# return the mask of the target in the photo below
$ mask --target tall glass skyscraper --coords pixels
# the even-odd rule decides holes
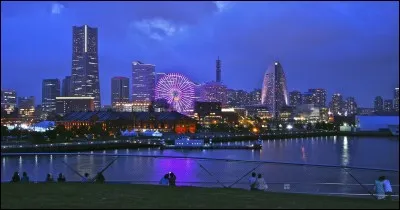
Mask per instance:
[[[73,27],[73,42],[72,63],[71,86],[71,92],[72,96],[81,97],[95,97],[94,101],[95,109],[100,109],[101,105],[100,100],[99,69],[98,68],[98,33],[97,28],[92,28],[86,25],[80,27],[76,26]]]
[[[267,70],[264,76],[262,89],[261,100],[261,104],[265,105],[272,114],[274,118],[278,117],[280,109],[284,106],[288,106],[288,99],[286,79],[285,74],[281,65],[279,62],[274,62]]]
[[[113,77],[111,81],[111,101],[113,108],[118,104],[124,103],[128,103],[129,101],[129,78],[125,77]]]
[[[60,97],[60,83],[59,79],[44,79],[42,83],[42,111],[45,113],[55,112],[56,110],[56,97]]]
[[[151,64],[145,64],[139,61],[136,61],[132,63],[132,101],[135,102],[149,102],[154,100],[155,92],[155,65]]]

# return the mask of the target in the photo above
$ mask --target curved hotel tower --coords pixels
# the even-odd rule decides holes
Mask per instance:
[[[270,66],[267,70],[264,76],[262,88],[261,99],[261,103],[267,106],[268,110],[272,113],[274,118],[278,117],[281,107],[288,105],[288,98],[286,80],[285,74],[281,65],[279,62],[276,62]]]

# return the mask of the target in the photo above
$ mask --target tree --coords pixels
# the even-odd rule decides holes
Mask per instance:
[[[66,130],[64,125],[60,124],[61,125],[57,125],[54,130],[54,132],[55,130],[57,134],[64,136]]]
[[[9,131],[7,127],[3,125],[2,127],[1,125],[1,136],[8,136],[9,135]]]
[[[47,130],[45,133],[45,135],[49,137],[49,138],[53,140],[57,138],[57,132],[54,130]]]
[[[41,143],[45,142],[44,136],[43,134],[39,132],[34,131],[30,133],[31,136],[33,140],[33,143]]]

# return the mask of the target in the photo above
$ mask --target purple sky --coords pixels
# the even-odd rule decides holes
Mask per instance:
[[[41,83],[44,78],[62,78],[71,74],[72,44],[72,26],[86,24],[99,29],[99,64],[102,104],[110,104],[110,85],[112,76],[125,76],[131,78],[131,62],[135,60],[155,64],[157,72],[178,72],[186,75],[195,82],[215,81],[215,61],[218,55],[222,61],[222,80],[229,88],[249,90],[261,87],[263,74],[267,68],[275,59],[279,59],[286,74],[289,91],[296,90],[304,92],[309,88],[327,88],[329,101],[333,93],[338,92],[348,96],[354,96],[360,106],[371,107],[375,96],[380,95],[385,98],[393,98],[393,89],[399,85],[399,2],[393,2],[253,2],[249,3],[243,2],[1,2],[1,88],[16,89],[18,96],[34,95],[38,104],[41,100]]]

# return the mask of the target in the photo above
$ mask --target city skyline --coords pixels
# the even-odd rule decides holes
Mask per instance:
[[[230,89],[242,89],[248,91],[261,87],[263,74],[271,62],[277,60],[284,65],[289,93],[294,90],[302,92],[311,88],[326,88],[328,100],[335,93],[355,97],[359,107],[373,107],[373,101],[376,96],[381,96],[385,99],[393,99],[393,89],[398,87],[398,2],[380,3],[292,3],[260,2],[256,3],[232,2],[181,2],[165,2],[157,4],[149,2],[95,3],[99,11],[109,9],[116,13],[132,7],[147,9],[147,13],[141,13],[131,17],[120,15],[110,22],[101,17],[92,18],[81,10],[88,7],[88,14],[95,12],[87,5],[92,3],[20,3],[2,2],[2,88],[16,90],[18,96],[35,96],[37,105],[41,96],[41,83],[43,79],[54,78],[62,79],[71,73],[71,26],[81,26],[85,24],[98,29],[99,55],[99,74],[101,86],[101,98],[103,104],[111,104],[109,96],[112,77],[119,75],[131,78],[131,63],[135,60],[140,60],[157,65],[157,72],[178,72],[187,76],[193,81],[202,83],[215,80],[215,61],[219,55],[223,63],[222,76],[224,84]],[[227,19],[241,20],[245,28],[234,34],[229,29],[233,23]],[[191,13],[176,14],[175,7],[180,4],[186,7]],[[257,18],[286,23],[284,28],[266,21],[253,21]],[[168,9],[156,19],[155,15],[159,8]],[[20,35],[24,35],[24,42],[16,42]],[[254,12],[248,16],[243,16],[250,8]],[[262,13],[267,7],[269,12],[267,17]],[[275,28],[276,34],[266,33]],[[59,10],[51,10],[56,6],[61,6]],[[258,22],[258,25],[249,25],[250,22]],[[115,26],[116,21],[121,21],[121,25]],[[313,16],[320,16],[319,20],[314,20]],[[20,57],[24,57],[24,62],[20,62]],[[290,8],[294,10],[293,14],[289,13]],[[355,76],[358,82],[354,86]],[[211,27],[209,22],[216,23]],[[233,47],[230,43],[237,43]]]

